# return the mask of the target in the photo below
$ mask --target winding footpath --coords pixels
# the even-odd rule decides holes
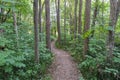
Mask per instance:
[[[67,52],[60,49],[57,49],[55,46],[55,42],[52,42],[51,45],[52,52],[54,53],[55,57],[54,61],[49,70],[51,75],[53,79],[51,80],[79,80],[80,73],[78,69],[77,70],[77,65],[76,64],[73,60],[71,56],[70,56],[68,52],[67,54]]]

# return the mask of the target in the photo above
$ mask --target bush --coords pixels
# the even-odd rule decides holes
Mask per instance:
[[[39,58],[40,56],[40,62],[39,64],[35,64],[34,59],[34,43],[33,29],[30,27],[25,27],[28,29],[26,29],[22,26],[25,26],[22,24],[18,30],[20,30],[19,33],[19,46],[16,46],[16,36],[14,32],[12,31],[15,29],[12,29],[13,25],[4,23],[6,24],[1,24],[4,26],[4,30],[7,30],[4,33],[4,35],[0,36],[0,80],[35,80],[37,78],[41,79],[45,76],[46,72],[47,69],[52,61],[52,55],[50,51],[46,49],[45,44],[45,42],[38,43],[40,44],[39,50],[40,50]],[[31,31],[31,32],[29,35],[28,32]]]
[[[92,39],[91,41],[90,39],[89,47],[89,51],[86,56],[86,59],[83,59],[82,57],[83,47],[82,40],[80,41],[75,41],[77,42],[71,41],[66,41],[68,42],[64,43],[64,47],[63,45],[60,45],[62,49],[63,49],[67,50],[71,52],[71,54],[78,63],[78,66],[83,75],[86,80],[119,80],[120,78],[120,51],[118,45],[116,47],[113,55],[114,55],[113,59],[113,63],[112,64],[107,62],[106,57],[107,55],[105,47],[105,41],[101,39],[97,40],[99,39]],[[58,44],[57,46],[59,46]]]

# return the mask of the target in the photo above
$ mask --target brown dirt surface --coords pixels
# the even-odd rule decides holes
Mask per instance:
[[[73,60],[69,53],[67,53],[67,52],[60,49],[57,49],[55,46],[55,42],[52,42],[51,47],[53,54],[54,52],[55,58],[52,65],[51,66],[49,70],[51,75],[53,79],[51,80],[79,80],[79,78],[80,74],[78,73],[80,73],[78,69],[77,70],[77,65]]]

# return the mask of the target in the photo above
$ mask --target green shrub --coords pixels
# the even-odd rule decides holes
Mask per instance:
[[[83,48],[83,44],[82,40],[80,41],[66,41],[68,42],[64,43],[64,47],[63,45],[60,45],[62,49],[69,50],[67,51],[71,52],[71,54],[78,63],[78,66],[80,70],[81,71],[83,76],[85,79],[86,80],[116,80],[120,79],[120,52],[118,45],[116,47],[113,56],[114,54],[113,60],[113,64],[107,62],[106,59],[107,54],[106,52],[105,45],[106,47],[105,40],[99,39],[100,40],[96,39],[91,39],[89,45],[89,51],[86,55],[86,57],[85,55],[86,59],[83,59],[82,56]],[[59,46],[58,44],[57,46]]]
[[[0,24],[0,28],[3,25],[5,30],[4,35],[0,36],[0,47],[2,47],[5,49],[3,50],[0,49],[0,80],[35,80],[37,78],[41,79],[45,76],[47,68],[48,68],[51,63],[53,58],[51,52],[45,48],[45,42],[38,43],[40,44],[39,50],[40,50],[39,58],[40,56],[40,62],[39,64],[35,64],[34,57],[34,38],[33,31],[32,27],[28,27],[24,28],[23,26],[27,26],[24,24],[24,25],[22,24],[18,30],[19,30],[19,46],[16,46],[16,36],[14,32],[12,31],[15,29],[12,29],[13,25],[7,24],[6,23],[1,25]],[[30,34],[27,32],[31,31],[31,33]]]

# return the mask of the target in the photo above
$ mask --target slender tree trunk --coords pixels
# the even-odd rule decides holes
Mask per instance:
[[[41,4],[41,0],[39,0],[39,28],[40,38],[40,42],[42,37],[42,35],[41,37],[42,32],[41,19],[41,15],[42,9]]]
[[[16,35],[16,43],[17,41],[16,46],[18,49],[19,44],[19,40],[18,31],[17,20],[17,16],[15,12],[13,10],[13,18],[14,24],[13,22],[14,26],[14,30]]]
[[[79,0],[79,17],[78,30],[78,31],[79,36],[82,32],[82,10],[83,0]]]
[[[34,34],[35,38],[34,36],[35,45],[34,43],[35,53],[35,61],[38,65],[39,61],[39,30],[38,25],[39,27],[39,22],[38,24],[39,19],[38,16],[39,18],[38,5],[38,0],[34,0],[34,5],[33,3],[34,9]]]
[[[72,30],[72,16],[70,12],[69,17],[69,23],[70,29],[71,41],[73,37],[72,36],[73,31]]]
[[[90,15],[91,11],[90,13],[91,7],[91,0],[86,0],[85,11],[85,20],[84,29],[84,33],[88,31],[90,27]],[[89,49],[89,36],[87,36],[84,40],[84,45],[83,54],[83,58],[85,58],[85,55],[88,53]]]
[[[116,17],[117,5],[117,0],[110,0],[110,20],[109,24],[110,30],[108,32],[108,41],[107,46],[108,50],[107,48],[108,52],[108,56],[106,57],[108,57],[108,61],[111,62],[113,57],[114,41],[114,38],[115,34],[114,36],[115,32],[116,21]]]
[[[74,10],[74,38],[76,38],[77,34],[77,10],[78,0],[75,0],[75,4],[74,7],[75,5]]]
[[[57,18],[57,25],[58,37],[58,43],[60,44],[61,39],[61,35],[60,24],[60,0],[59,0],[55,3],[57,3],[56,6]]]
[[[92,32],[92,36],[90,37],[94,37],[95,29],[96,22],[99,9],[99,5],[98,4],[99,0],[96,0],[95,4],[95,8],[93,13],[93,17],[92,26],[91,24],[93,31]]]
[[[46,17],[46,48],[50,50],[51,50],[51,46],[50,33],[50,0],[45,0],[45,5]]]
[[[72,28],[74,23],[73,21],[72,12],[70,10],[69,15],[69,23],[70,29],[69,33],[70,31],[71,40],[75,37],[71,35],[74,34],[74,29]],[[72,8],[72,5],[69,1],[68,7],[71,8]]]
[[[66,0],[64,0],[64,41],[66,41]]]
[[[117,5],[116,17],[116,25],[117,23],[120,11],[120,0],[118,0]]]

